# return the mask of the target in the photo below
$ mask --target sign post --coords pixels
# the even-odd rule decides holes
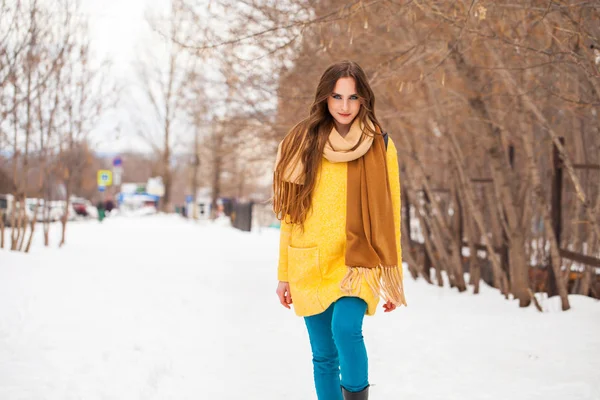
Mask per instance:
[[[120,156],[116,156],[113,160],[112,164],[113,166],[113,175],[114,185],[118,187],[121,183],[121,179],[123,170],[123,162],[121,157]]]
[[[102,202],[104,202],[106,195],[106,188],[112,185],[112,172],[109,170],[98,170],[97,175],[97,179],[98,189],[102,194]]]

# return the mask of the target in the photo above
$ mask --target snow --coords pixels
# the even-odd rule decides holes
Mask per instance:
[[[26,255],[0,250],[0,399],[90,399],[232,399],[299,400],[314,399],[310,349],[303,320],[279,305],[275,294],[278,231],[267,227],[250,233],[233,230],[225,221],[196,223],[176,216],[174,215],[114,216],[102,221],[77,221],[68,225],[66,247],[57,249],[59,227],[52,226],[52,248],[42,248],[42,235],[37,235],[31,254]],[[413,281],[406,272],[407,308],[366,318],[364,332],[370,358],[371,399],[400,399],[423,400],[600,400],[600,302],[589,298],[570,296],[572,310],[561,313],[558,298],[541,299],[546,312],[540,314],[533,307],[522,309],[482,283],[479,296]]]

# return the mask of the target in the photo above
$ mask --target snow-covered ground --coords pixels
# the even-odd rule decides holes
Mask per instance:
[[[193,399],[314,400],[310,349],[303,321],[279,305],[275,294],[278,231],[270,228],[250,233],[239,232],[223,224],[195,223],[173,216],[108,217],[102,224],[93,220],[68,224],[67,247],[43,249],[40,234],[29,256],[0,250],[0,400]],[[600,399],[600,302],[572,295],[570,312],[561,312],[557,298],[542,302],[549,312],[539,313],[534,308],[522,309],[482,284],[482,293],[476,296],[412,281],[406,273],[407,308],[366,318],[364,331],[370,357],[371,398],[375,400],[591,400]]]

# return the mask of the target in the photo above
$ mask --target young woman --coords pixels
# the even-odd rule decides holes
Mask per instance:
[[[318,400],[367,399],[369,390],[367,353],[362,334],[363,316],[374,314],[380,298],[384,299],[384,311],[389,312],[406,303],[404,298],[400,240],[400,190],[397,152],[392,140],[384,138],[374,110],[375,99],[364,72],[357,63],[345,61],[330,66],[321,77],[309,115],[294,127],[279,145],[273,181],[273,208],[281,223],[281,230],[277,294],[282,305],[289,309],[292,304],[297,315],[304,317],[313,354],[314,380]]]

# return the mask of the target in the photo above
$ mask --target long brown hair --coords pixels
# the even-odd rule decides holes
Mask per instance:
[[[363,134],[378,135],[377,131],[372,130],[366,120],[371,120],[376,130],[382,131],[375,115],[375,98],[365,73],[357,63],[350,61],[343,61],[329,66],[321,77],[317,87],[315,97],[308,116],[292,128],[281,143],[281,159],[275,169],[273,184],[273,210],[280,221],[285,218],[288,223],[303,225],[311,208],[312,196],[324,149],[334,124],[334,119],[328,109],[327,99],[333,92],[337,81],[341,78],[350,77],[354,79],[361,106],[357,116],[366,130]],[[299,156],[304,164],[304,181],[302,185],[283,180],[283,173]]]

